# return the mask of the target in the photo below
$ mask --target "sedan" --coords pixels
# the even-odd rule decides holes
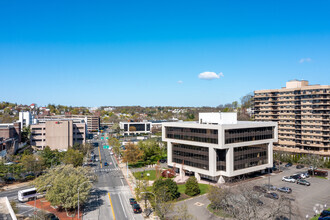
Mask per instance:
[[[310,182],[307,181],[303,179],[299,179],[297,180],[297,184],[299,184],[309,186],[311,185]]]
[[[299,169],[305,168],[304,167],[304,165],[297,165],[296,168]]]
[[[291,193],[292,191],[292,189],[288,187],[283,187],[276,189],[281,192],[287,193]]]
[[[291,167],[292,165],[292,163],[288,163],[284,166],[287,167]]]
[[[288,182],[295,183],[296,181],[294,178],[285,176],[282,178],[282,181]]]
[[[106,162],[104,162],[104,166],[108,166],[108,163]]]
[[[131,206],[132,205],[133,206],[135,204],[137,204],[137,202],[134,198],[130,198],[129,201]]]
[[[274,193],[268,193],[264,194],[265,197],[273,199],[279,199],[279,198],[278,194]]]
[[[139,204],[135,204],[131,207],[133,208],[133,212],[136,213],[141,213],[142,211],[142,210]]]

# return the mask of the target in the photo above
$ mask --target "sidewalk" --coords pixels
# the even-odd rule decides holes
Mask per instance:
[[[29,186],[31,182],[23,182],[25,183],[21,183],[11,184],[6,186],[0,189],[0,191],[6,191],[15,189],[27,186]]]

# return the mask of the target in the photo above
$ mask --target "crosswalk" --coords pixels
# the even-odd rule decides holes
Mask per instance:
[[[94,171],[95,173],[100,172],[109,172],[116,171],[120,171],[120,168],[107,168],[109,169],[104,168],[102,169],[95,169]]]

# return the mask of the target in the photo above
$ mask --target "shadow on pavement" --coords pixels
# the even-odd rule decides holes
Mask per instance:
[[[84,212],[90,212],[96,210],[105,203],[103,201],[101,198],[101,197],[106,195],[108,192],[105,190],[97,189],[93,189],[95,190],[92,190],[89,198],[88,201],[85,202],[84,207]]]

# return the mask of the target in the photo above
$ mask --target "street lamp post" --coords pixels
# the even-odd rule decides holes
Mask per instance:
[[[36,204],[37,194],[34,199],[35,200],[34,203],[34,219],[36,216]],[[52,185],[48,185],[41,187],[40,190],[46,187],[50,187]]]
[[[78,188],[78,219],[80,219],[80,214],[79,216],[80,212],[79,199],[79,192],[80,188],[84,183],[89,182],[93,182],[91,181],[86,181],[82,183],[81,183]]]

